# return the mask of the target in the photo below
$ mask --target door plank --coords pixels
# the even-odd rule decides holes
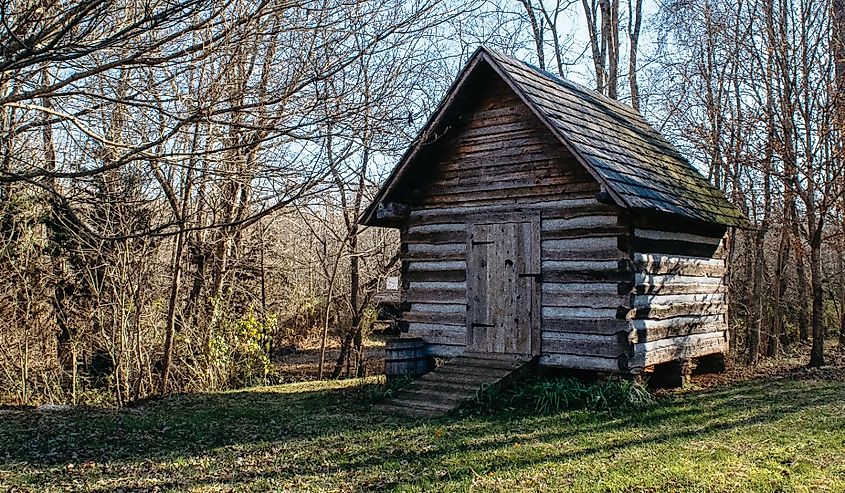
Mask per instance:
[[[540,354],[540,294],[538,278],[520,276],[520,274],[540,274],[540,216],[535,214],[515,214],[490,220],[482,219],[468,224],[467,253],[467,348],[472,351],[496,353]]]

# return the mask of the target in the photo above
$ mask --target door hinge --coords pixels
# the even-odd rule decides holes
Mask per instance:
[[[495,242],[491,241],[474,241],[475,240],[471,241],[471,243],[472,246],[481,245],[485,245],[492,244]]]

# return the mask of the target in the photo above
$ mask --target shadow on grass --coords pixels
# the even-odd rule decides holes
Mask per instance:
[[[206,483],[240,484],[275,478],[314,477],[355,472],[358,489],[389,489],[420,479],[417,474],[404,477],[391,473],[400,466],[425,475],[442,468],[451,481],[460,481],[486,471],[517,469],[549,461],[563,461],[619,452],[629,448],[679,440],[707,438],[719,433],[777,421],[793,414],[821,406],[842,404],[845,388],[841,382],[778,380],[756,380],[733,386],[676,397],[650,409],[609,415],[578,412],[536,417],[523,412],[501,412],[488,416],[450,417],[424,422],[372,413],[360,389],[313,390],[305,385],[296,393],[296,387],[215,394],[178,396],[135,409],[110,411],[94,410],[53,413],[23,412],[0,417],[0,466],[28,465],[34,467],[49,467],[71,463],[129,461],[164,461],[170,458],[220,454],[248,456],[259,451],[274,458],[249,470],[232,466],[205,478],[201,472],[191,478],[166,480],[158,486],[175,488]],[[520,441],[570,444],[551,453],[512,455],[508,448]],[[617,432],[633,429],[640,432],[626,435]]]

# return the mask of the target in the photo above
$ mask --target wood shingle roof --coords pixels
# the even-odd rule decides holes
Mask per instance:
[[[581,86],[553,75],[523,62],[482,47],[472,56],[445,98],[414,144],[404,156],[366,213],[363,222],[372,224],[377,203],[384,199],[403,171],[438,126],[465,80],[480,63],[487,63],[504,80],[552,131],[568,149],[603,186],[618,205],[625,208],[675,214],[689,219],[732,226],[746,224],[746,217],[725,198],[724,194],[699,173],[681,154],[634,109]]]

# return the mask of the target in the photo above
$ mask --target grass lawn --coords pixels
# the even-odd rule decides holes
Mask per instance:
[[[669,397],[650,409],[614,415],[577,411],[535,417],[523,411],[419,421],[372,413],[361,381],[303,383],[216,394],[178,396],[132,409],[4,412],[0,416],[0,491],[551,491],[725,491],[845,491],[845,381],[809,375],[786,378],[762,378]]]

